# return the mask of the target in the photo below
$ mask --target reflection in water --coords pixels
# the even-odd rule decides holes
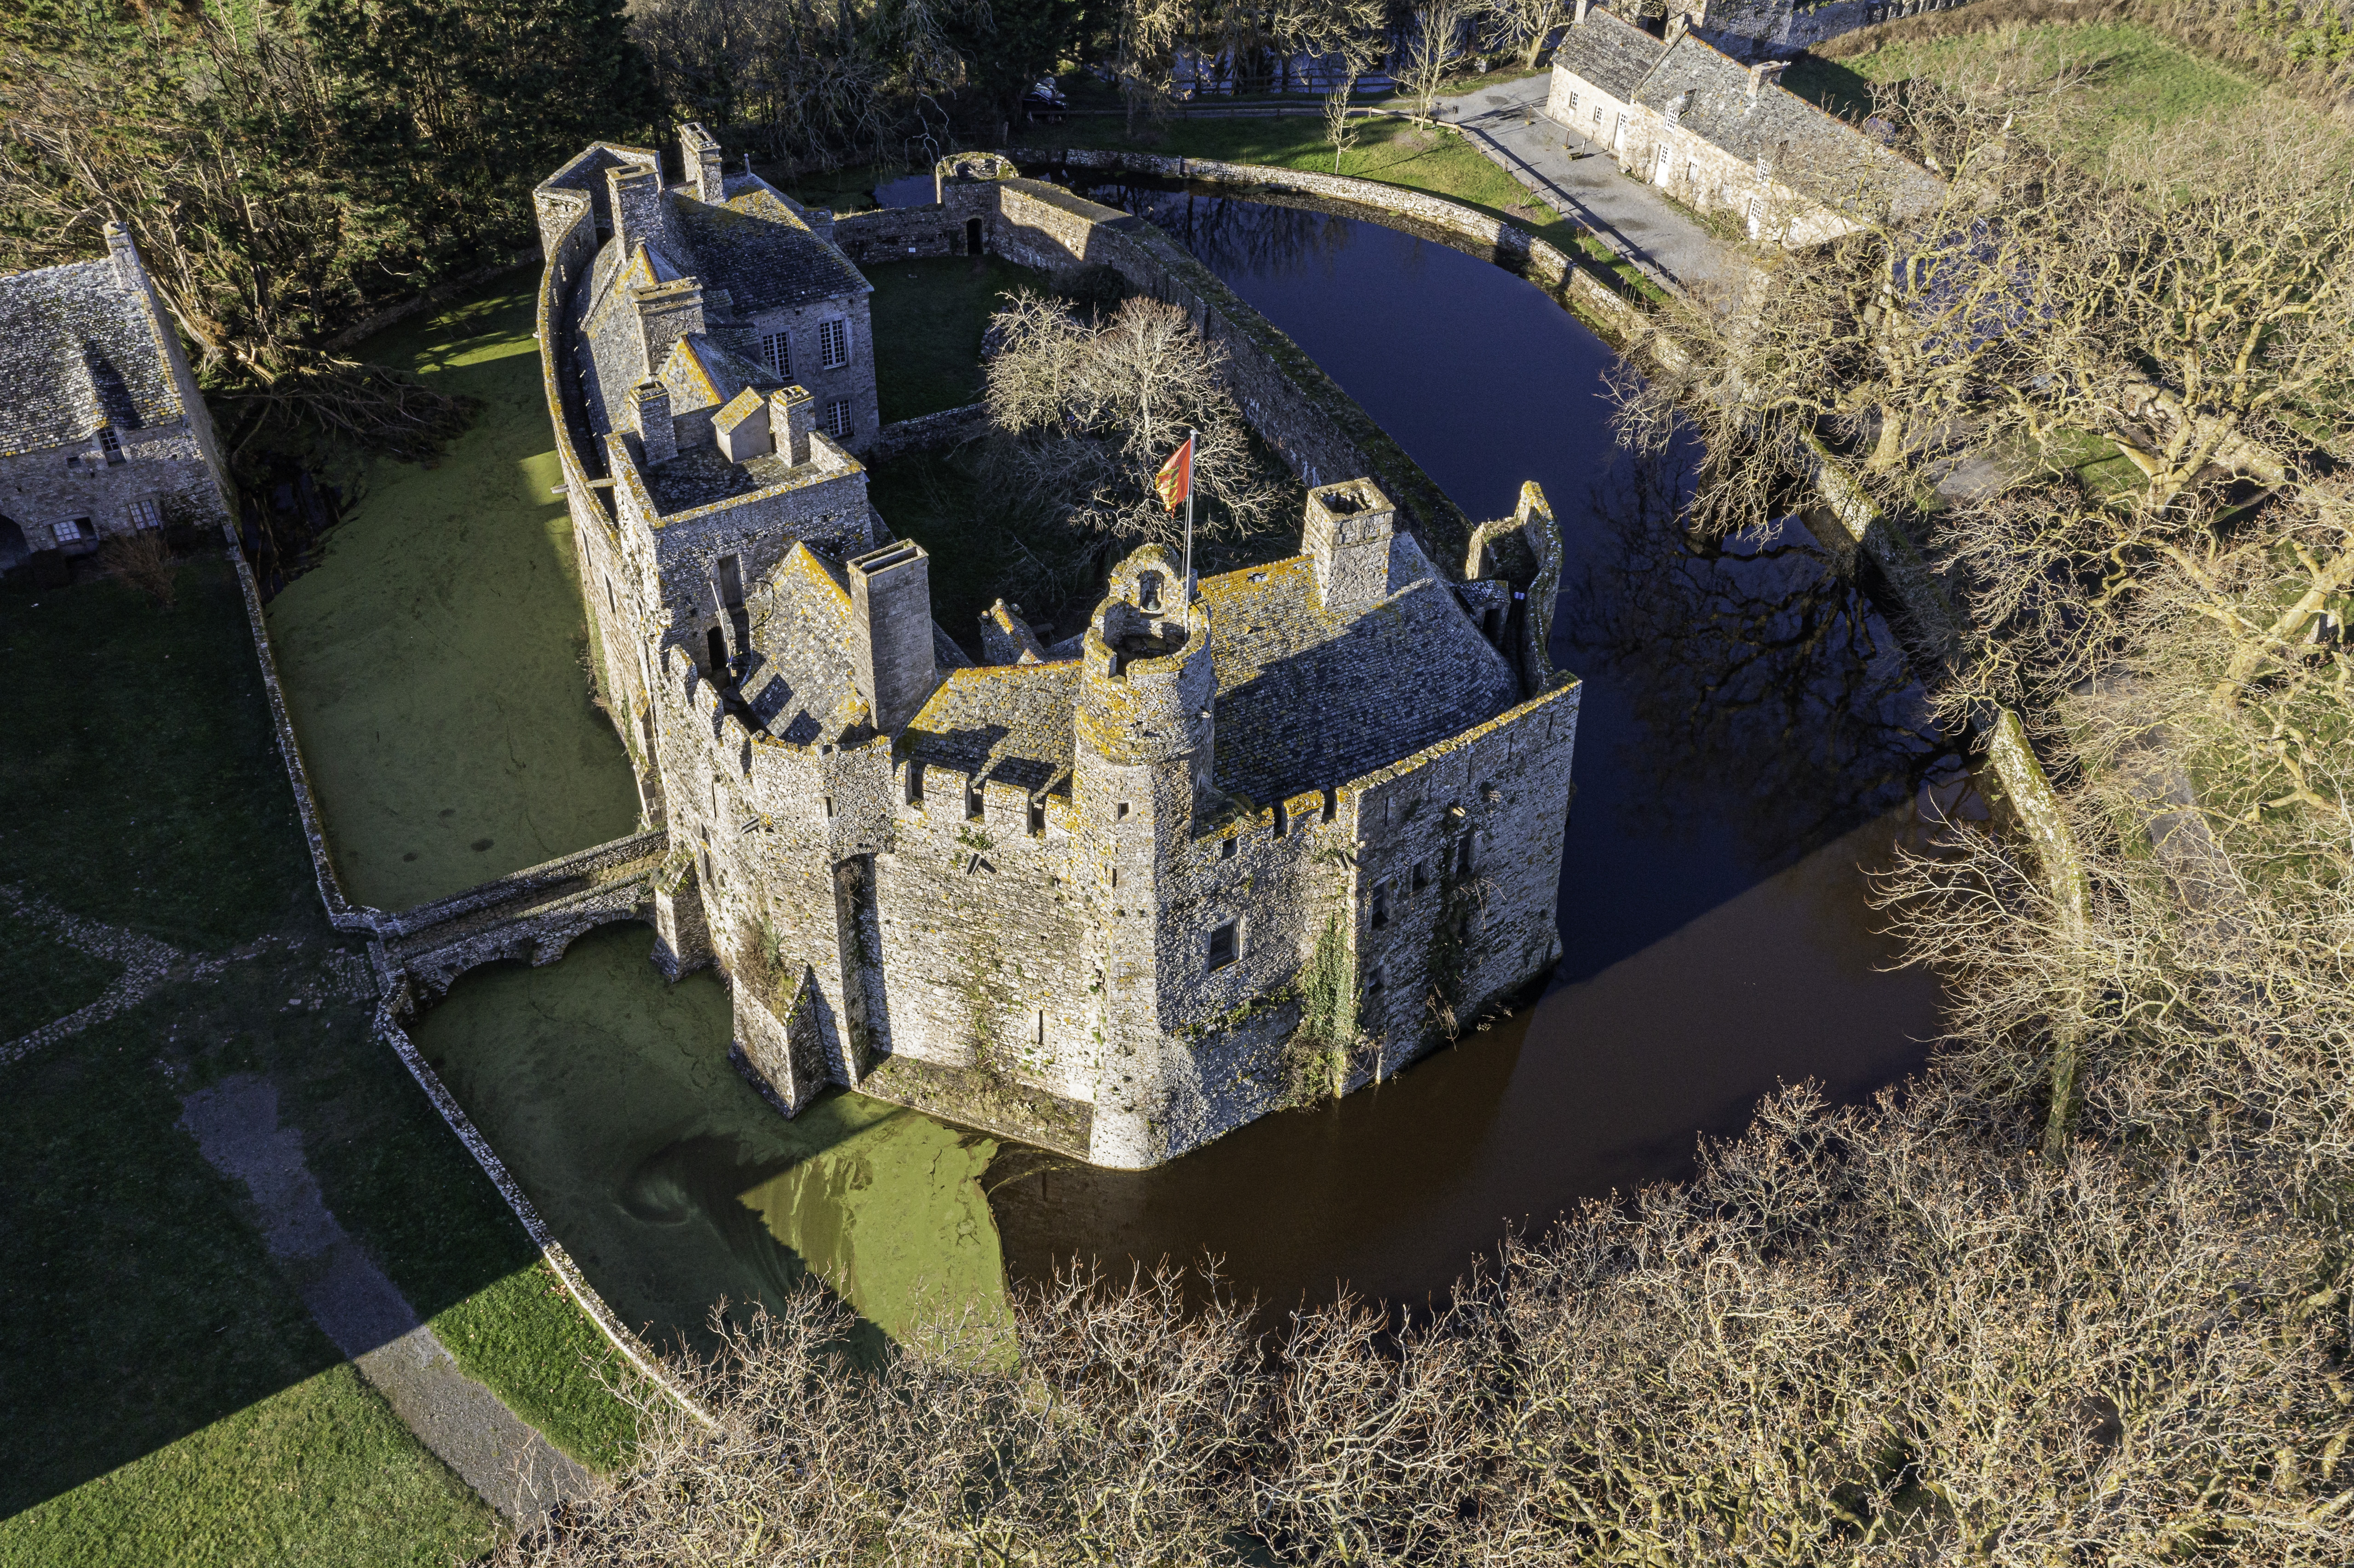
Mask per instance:
[[[1542,1001],[1379,1086],[1320,1109],[1269,1118],[1155,1172],[1124,1173],[1001,1161],[991,1195],[1013,1276],[1035,1279],[1072,1254],[1142,1259],[1215,1254],[1236,1284],[1281,1302],[1336,1287],[1412,1299],[1443,1289],[1509,1226],[1681,1171],[1700,1131],[1731,1132],[1777,1083],[1814,1076],[1834,1096],[1860,1095],[1908,1071],[1935,1030],[1936,985],[1927,974],[1891,972],[1857,867],[1885,856],[1914,785],[1942,753],[1887,628],[1837,565],[1801,536],[1717,546],[1687,539],[1672,524],[1681,474],[1632,461],[1610,439],[1606,346],[1525,282],[1446,245],[1324,214],[1129,185],[1086,191],[1159,222],[1305,349],[1475,518],[1508,514],[1522,479],[1537,479],[1558,510],[1568,554],[1553,657],[1584,678],[1577,779],[1561,887],[1564,960]]]
[[[728,1064],[729,1014],[724,990],[706,973],[668,987],[648,960],[652,933],[625,926],[585,937],[557,967],[478,970],[418,1022],[414,1035],[595,1286],[623,1319],[656,1341],[707,1345],[706,1318],[714,1304],[778,1303],[813,1270],[841,1292],[873,1330],[898,1337],[930,1308],[972,1307],[988,1321],[1007,1320],[999,1241],[979,1181],[995,1145],[912,1113],[854,1095],[831,1095],[789,1123],[748,1088]]]
[[[1721,821],[1740,835],[1744,859],[1760,867],[1780,863],[1866,816],[1883,813],[1914,798],[1930,768],[1950,756],[1895,638],[1854,577],[1794,520],[1766,539],[1703,539],[1679,525],[1691,492],[1692,466],[1681,453],[1631,459],[1587,488],[1586,513],[1613,521],[1565,573],[1560,614],[1575,641],[1563,662],[1593,680],[1605,678],[1629,697],[1634,726],[1606,757],[1580,747],[1585,769],[1606,768],[1643,791],[1629,810],[1656,837],[1672,836],[1697,821]]]

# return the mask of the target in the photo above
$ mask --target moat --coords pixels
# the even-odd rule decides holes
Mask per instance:
[[[1218,1255],[1232,1282],[1277,1302],[1335,1287],[1412,1299],[1443,1288],[1508,1228],[1685,1168],[1697,1133],[1732,1131],[1776,1084],[1813,1077],[1838,1097],[1862,1095],[1915,1066],[1935,1027],[1935,981],[1893,971],[1860,869],[1883,853],[1939,754],[1886,628],[1801,532],[1757,550],[1687,550],[1668,521],[1678,467],[1635,463],[1610,439],[1609,348],[1534,288],[1470,254],[1353,219],[1199,194],[1099,186],[1083,194],[1151,216],[1312,355],[1475,518],[1509,513],[1522,479],[1538,480],[1556,508],[1570,556],[1553,657],[1586,682],[1559,918],[1566,955],[1542,999],[1382,1085],[1320,1110],[1276,1115],[1155,1171],[1130,1174],[1076,1167],[990,1143],[854,1096],[837,1095],[789,1125],[727,1072],[726,1005],[707,975],[665,989],[632,927],[586,940],[556,969],[476,975],[419,1022],[417,1034],[620,1315],[665,1337],[691,1329],[713,1302],[766,1297],[813,1265],[886,1332],[909,1319],[917,1296],[997,1298],[999,1277],[1038,1279],[1062,1259]]]

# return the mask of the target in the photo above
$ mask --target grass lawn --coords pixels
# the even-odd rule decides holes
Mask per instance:
[[[87,954],[59,939],[50,930],[8,913],[0,911],[0,1045],[95,1001],[120,971],[120,965]]]
[[[371,1252],[466,1368],[584,1461],[610,1466],[631,1440],[630,1415],[596,1381],[614,1364],[601,1334],[562,1296],[504,1204],[391,1054],[374,1042],[359,946],[325,927],[270,724],[240,601],[224,564],[200,557],[179,569],[177,607],[162,613],[109,581],[34,594],[0,588],[0,637],[13,676],[1,691],[0,821],[25,825],[0,834],[0,877],[74,913],[132,927],[228,960],[211,977],[174,980],[133,1012],[0,1071],[0,1132],[9,1215],[0,1246],[0,1562],[444,1562],[488,1544],[493,1518],[399,1424],[319,1334],[242,1214],[243,1189],[216,1177],[177,1124],[181,1094],[230,1071],[268,1074],[330,1208]],[[86,1001],[104,971],[52,943],[10,952],[11,1022]]]
[[[1872,86],[1926,77],[1955,84],[1970,81],[2005,54],[2020,54],[2046,71],[2072,63],[2094,68],[2082,95],[2084,151],[2099,154],[2119,136],[2164,127],[2203,112],[2232,108],[2261,90],[2224,66],[2173,45],[2148,28],[2126,21],[2094,24],[2010,25],[1957,37],[1885,43],[1873,49],[1842,58],[1808,57],[1792,65],[1782,79],[1786,88],[1838,113],[1859,117],[1870,111]]]
[[[0,1562],[11,1564],[315,1563],[438,1564],[487,1549],[498,1528],[493,1513],[411,1436],[319,1331],[237,1210],[243,1191],[214,1174],[176,1123],[179,1100],[152,1059],[170,1016],[150,1006],[16,1065],[0,1100],[0,1146],[8,1150],[9,1224],[0,1230]]]
[[[177,607],[166,612],[111,580],[43,591],[0,584],[0,657],[9,675],[0,685],[0,881],[18,885],[77,913],[196,949],[225,947],[270,929],[311,887],[309,864],[283,778],[235,578],[222,561],[206,558],[181,570]]]
[[[477,420],[435,466],[373,461],[360,474],[361,499],[325,538],[323,562],[274,599],[268,611],[288,697],[346,890],[360,902],[398,910],[631,832],[639,815],[631,764],[614,727],[591,705],[583,653],[587,634],[567,509],[549,489],[559,478],[533,334],[534,285],[514,274],[482,293],[360,344],[357,356],[414,372],[429,386],[481,400]]]
[[[1617,265],[1612,252],[1576,222],[1563,218],[1452,129],[1435,130],[1399,120],[1364,122],[1358,143],[1344,155],[1340,171],[1347,175],[1428,192],[1521,227],[1564,250],[1597,263],[1625,288],[1646,292],[1651,287],[1632,270]],[[1121,122],[1112,119],[1076,118],[1059,126],[1032,127],[1025,144],[1043,149],[1059,147],[1104,148],[1262,164],[1332,175],[1334,155],[1319,120],[1301,118],[1246,118],[1172,120],[1157,131],[1144,127],[1131,139]]]
[[[1035,270],[992,257],[973,258],[916,258],[870,262],[861,269],[875,289],[871,299],[881,420],[886,424],[969,404],[980,398],[982,380],[979,354],[988,320],[1005,296],[1023,287],[1044,292],[1048,280]]]

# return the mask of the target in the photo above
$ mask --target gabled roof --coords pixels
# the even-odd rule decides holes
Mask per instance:
[[[657,373],[671,391],[674,413],[716,405],[726,405],[748,388],[765,394],[784,385],[764,367],[754,364],[707,334],[688,334],[676,343]]]
[[[112,261],[103,259],[0,276],[0,456],[47,450],[87,441],[101,425],[124,432],[178,421],[186,417],[157,334],[160,328],[140,296],[124,284]]]
[[[1564,69],[1622,101],[1628,100],[1665,48],[1659,38],[1611,12],[1596,9],[1590,11],[1585,23],[1567,27],[1553,55],[1555,69]]]
[[[871,291],[871,286],[838,249],[811,230],[796,207],[763,184],[729,197],[724,205],[705,204],[681,190],[669,195],[681,232],[694,253],[694,264],[706,290],[726,290],[738,313],[801,305],[832,297]]]
[[[1893,154],[1856,127],[1771,82],[1751,96],[1752,69],[1690,32],[1664,51],[1637,89],[1631,100],[1668,118],[1672,109],[1676,124],[1745,162],[1770,159],[1774,179],[1834,208],[1866,204],[1916,211],[1935,207],[1944,185],[1927,171]]]
[[[1354,779],[1491,718],[1520,701],[1518,681],[1502,657],[1479,633],[1447,585],[1426,577],[1367,610],[1336,613],[1324,609],[1315,588],[1313,558],[1303,556],[1202,579],[1201,596],[1211,609],[1212,644],[1217,683],[1214,775],[1218,783],[1263,807],[1305,789]]]

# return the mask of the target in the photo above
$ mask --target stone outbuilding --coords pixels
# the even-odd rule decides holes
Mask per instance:
[[[1608,150],[1624,171],[1654,185],[1692,208],[1734,214],[1752,238],[1794,248],[1819,244],[1882,215],[1935,211],[1946,189],[1938,177],[1891,151],[1868,132],[1787,90],[1779,83],[1786,61],[1736,59],[1678,14],[1659,37],[1617,14],[1582,0],[1555,52],[1546,107],[1549,118]]]
[[[109,224],[105,258],[0,276],[0,568],[90,553],[110,535],[181,524],[217,527],[229,519],[226,474],[207,410],[164,302],[128,234]]]

